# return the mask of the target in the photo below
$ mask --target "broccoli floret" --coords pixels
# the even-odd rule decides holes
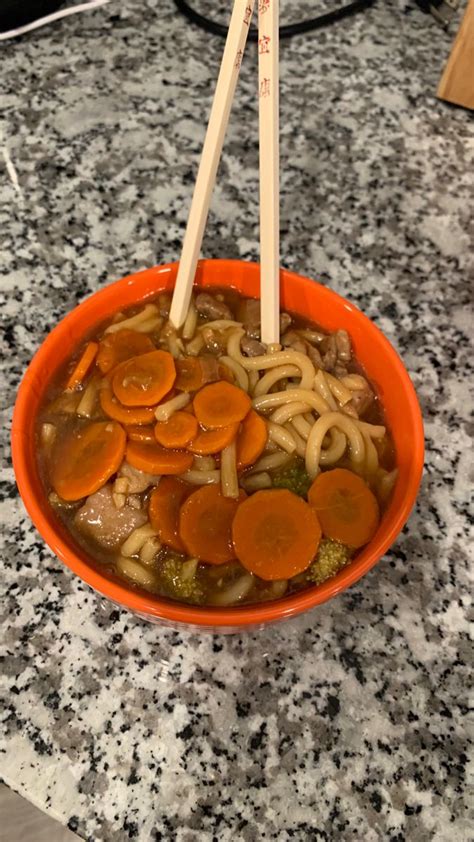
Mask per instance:
[[[312,483],[312,481],[305,469],[305,462],[301,459],[295,459],[288,465],[276,471],[272,475],[272,479],[273,487],[286,489],[301,497],[306,498],[309,489]]]
[[[318,552],[314,561],[310,567],[306,572],[307,579],[316,584],[320,584],[335,575],[350,561],[353,551],[348,547],[341,543],[328,538],[323,538],[319,546]]]
[[[192,603],[199,604],[203,602],[205,594],[202,585],[197,576],[198,563],[197,559],[192,559],[185,561],[176,556],[168,555],[160,564],[159,569],[160,581],[165,595],[171,598]]]

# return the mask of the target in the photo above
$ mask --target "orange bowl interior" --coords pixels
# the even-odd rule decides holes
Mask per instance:
[[[297,312],[329,330],[344,328],[350,333],[355,354],[378,391],[395,444],[399,474],[393,496],[374,538],[346,568],[325,583],[273,602],[226,609],[196,607],[170,601],[128,587],[91,566],[87,553],[76,544],[49,506],[38,469],[35,451],[35,422],[45,391],[54,373],[90,329],[116,312],[174,287],[178,264],[168,264],[127,277],[94,294],[63,319],[44,341],[25,374],[18,393],[12,428],[13,463],[19,490],[27,510],[42,537],[60,559],[94,589],[115,602],[147,617],[171,623],[220,629],[243,627],[277,621],[302,612],[333,597],[362,577],[380,558],[392,544],[408,518],[415,501],[422,473],[424,446],[422,418],[414,388],[399,356],[377,327],[354,306],[329,289],[307,278],[282,270],[282,308]],[[204,260],[198,266],[196,282],[206,286],[231,286],[248,296],[259,297],[259,268],[257,264],[225,260]]]

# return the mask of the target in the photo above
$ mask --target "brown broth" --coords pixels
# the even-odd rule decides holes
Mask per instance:
[[[84,386],[72,395],[65,393],[64,385],[82,352],[87,340],[100,338],[114,319],[112,318],[98,326],[85,337],[81,344],[55,374],[46,392],[39,415],[36,437],[39,466],[46,493],[49,497],[53,491],[49,477],[51,453],[41,442],[41,428],[44,423],[53,423],[57,431],[56,442],[91,420],[108,420],[101,408],[99,401],[95,401],[91,418],[81,419],[74,413],[84,391]],[[112,578],[124,581],[117,569],[118,552],[106,550],[82,532],[75,523],[76,512],[82,507],[84,499],[71,505],[55,504],[53,509],[79,546],[87,552],[93,565]],[[201,593],[199,599],[181,596],[180,601],[212,605],[225,589],[246,573],[238,561],[217,567],[199,562],[195,578]],[[183,562],[187,559],[164,546],[157,555],[153,567],[154,581],[146,590],[170,598],[175,598],[167,580],[160,572],[164,564],[173,559]],[[254,577],[254,584],[239,604],[265,601],[283,595],[277,583],[267,582]],[[204,290],[226,303],[234,313],[238,313],[245,299],[235,289],[225,287]],[[395,466],[395,451],[392,439],[388,431],[381,445],[376,441],[380,467],[391,472]],[[369,410],[360,418],[372,424],[385,424],[383,408],[375,392],[375,399]],[[296,314],[290,313],[292,320],[291,330],[310,329],[329,335],[322,328]],[[289,582],[287,594],[308,587],[308,582],[300,575]],[[348,373],[356,373],[366,377],[364,370],[357,360],[352,359],[347,367]],[[139,312],[145,305],[141,304],[123,311],[123,317],[128,318]],[[344,458],[337,463],[337,467],[350,467],[349,459]],[[163,296],[148,299],[145,304],[163,302]],[[139,495],[146,508],[149,491]],[[213,320],[199,316],[198,325]],[[381,511],[385,508],[386,502],[379,499]],[[151,337],[158,339],[159,332]],[[137,587],[126,580],[130,587]],[[206,348],[207,355],[213,352]]]

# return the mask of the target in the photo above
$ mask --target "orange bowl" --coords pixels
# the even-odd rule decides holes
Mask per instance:
[[[399,474],[391,501],[383,516],[376,535],[354,560],[336,576],[322,584],[272,602],[224,609],[192,606],[171,601],[125,585],[103,571],[73,539],[49,505],[39,471],[36,455],[36,418],[50,380],[85,334],[116,311],[147,300],[161,291],[172,290],[178,266],[174,263],[147,270],[123,279],[94,294],[65,317],[44,341],[27,370],[20,386],[15,407],[12,431],[12,455],[18,488],[31,519],[50,548],[68,567],[95,590],[115,603],[150,621],[181,628],[231,632],[287,619],[327,601],[357,581],[374,566],[395,540],[408,518],[415,502],[422,474],[424,451],[423,422],[414,388],[399,356],[377,327],[356,307],[329,289],[307,278],[282,270],[281,277],[282,307],[301,314],[329,330],[344,328],[350,333],[356,357],[377,389],[394,440]],[[205,286],[232,286],[245,295],[259,297],[259,265],[227,260],[203,260],[198,266],[196,282]]]

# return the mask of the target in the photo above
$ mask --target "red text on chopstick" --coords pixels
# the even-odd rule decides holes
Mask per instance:
[[[271,40],[269,36],[263,35],[258,41],[258,48],[259,54],[270,54],[270,40]]]
[[[248,25],[250,24],[250,22],[252,14],[252,6],[248,5],[245,10],[244,17],[244,23]]]
[[[258,8],[258,12],[261,14],[266,12],[269,9],[270,5],[270,0],[259,0]]]
[[[261,81],[259,89],[259,96],[262,97],[268,97],[270,94],[270,80],[269,78],[265,78]]]

